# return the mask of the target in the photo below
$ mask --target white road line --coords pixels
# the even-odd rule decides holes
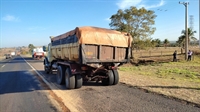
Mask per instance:
[[[5,65],[2,66],[2,67],[3,68]]]
[[[25,62],[37,73],[39,77],[41,77],[44,82],[48,85],[52,92],[53,91],[58,97],[62,98],[62,97],[64,93],[64,91],[63,93],[60,89],[59,91],[59,88],[52,86],[51,85],[44,77],[43,79],[43,76],[32,66],[22,57]],[[66,107],[71,111],[75,112],[79,112],[74,106],[69,103],[67,103],[63,102]]]
[[[51,89],[52,90],[50,83],[45,79],[44,79],[40,73],[32,66],[22,57],[25,62],[40,76],[41,79],[42,77],[42,79]]]

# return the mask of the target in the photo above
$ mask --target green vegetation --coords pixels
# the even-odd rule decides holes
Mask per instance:
[[[186,31],[184,30],[182,30],[182,35],[177,39],[179,40],[175,42],[180,45],[180,46],[184,48],[184,43],[185,45],[184,41],[185,43]],[[191,40],[196,41],[198,40],[194,37],[194,33],[196,33],[196,31],[194,31],[190,28],[188,28],[188,35],[189,39],[188,37],[188,42],[189,44]]]
[[[32,50],[36,47],[32,44],[30,44],[28,45],[29,51],[29,53],[32,54]]]
[[[151,63],[147,65],[138,65],[140,66],[131,65],[127,66],[127,65],[120,67],[120,71],[132,72],[134,76],[134,74],[145,75],[159,78],[175,80],[191,81],[194,82],[200,82],[200,56],[198,55],[196,55],[192,61],[184,61],[184,60],[179,62],[175,62],[161,63]]]
[[[25,50],[21,50],[21,54],[24,55],[28,54],[29,52]]]
[[[166,39],[163,41],[163,43],[165,47],[166,48],[170,42],[168,41],[170,40]]]
[[[133,38],[132,48],[141,48],[150,47],[152,46],[151,39],[152,41],[151,35],[155,33],[156,28],[152,26],[155,24],[155,20],[156,16],[154,11],[145,9],[144,7],[139,9],[136,9],[138,8],[132,6],[128,9],[122,10],[121,9],[117,11],[117,13],[111,16],[111,23],[109,24],[111,28],[122,32],[128,32]]]
[[[111,21],[109,25],[110,25],[111,29],[118,30],[116,31],[126,32],[130,34],[133,38],[132,47],[132,49],[137,49],[135,50],[141,49],[139,50],[143,49],[148,50],[146,49],[157,47],[164,46],[165,48],[169,46],[174,47],[179,47],[177,46],[184,48],[185,40],[185,34],[186,34],[185,30],[182,30],[182,35],[179,37],[177,37],[177,41],[173,43],[166,39],[161,43],[162,42],[158,39],[154,39],[150,36],[153,35],[156,30],[155,26],[154,28],[155,20],[157,16],[153,10],[149,10],[144,8],[145,7],[139,8],[132,6],[130,8],[123,10],[118,10],[116,14],[114,14],[110,17]],[[189,40],[188,39],[189,44],[194,45],[198,45],[197,39],[194,37],[194,33],[196,33],[196,31],[194,31],[190,28],[188,28],[188,32]],[[133,54],[130,55],[133,56]]]

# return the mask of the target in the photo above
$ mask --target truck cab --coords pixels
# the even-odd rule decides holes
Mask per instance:
[[[5,54],[6,59],[7,59],[11,58],[11,54]]]

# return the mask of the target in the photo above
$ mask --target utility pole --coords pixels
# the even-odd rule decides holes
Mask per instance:
[[[199,29],[199,33],[198,31],[199,35],[199,49],[200,47],[200,28]],[[200,22],[199,21],[199,26],[200,26]],[[199,4],[200,6],[200,2],[199,0]],[[200,19],[200,14],[199,17]],[[200,10],[200,7],[199,8]]]
[[[185,40],[185,60],[187,60],[188,54],[187,55],[188,51],[188,27],[187,29],[188,25],[187,27],[188,23],[187,24],[188,20],[187,21],[188,17],[187,19],[188,13],[188,8],[189,2],[179,2],[179,4],[183,4],[185,7],[185,37],[186,35]]]

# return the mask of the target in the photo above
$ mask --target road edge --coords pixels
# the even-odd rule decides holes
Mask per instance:
[[[51,85],[37,70],[29,63],[21,56],[23,59],[34,71],[42,80],[56,96],[57,97],[61,99],[62,101],[62,102],[67,109],[71,112],[71,111],[75,112],[79,112],[76,108],[69,103],[67,103],[63,102],[62,96],[64,96],[61,94],[64,94],[60,89],[55,86]],[[57,101],[56,98],[55,100]]]

